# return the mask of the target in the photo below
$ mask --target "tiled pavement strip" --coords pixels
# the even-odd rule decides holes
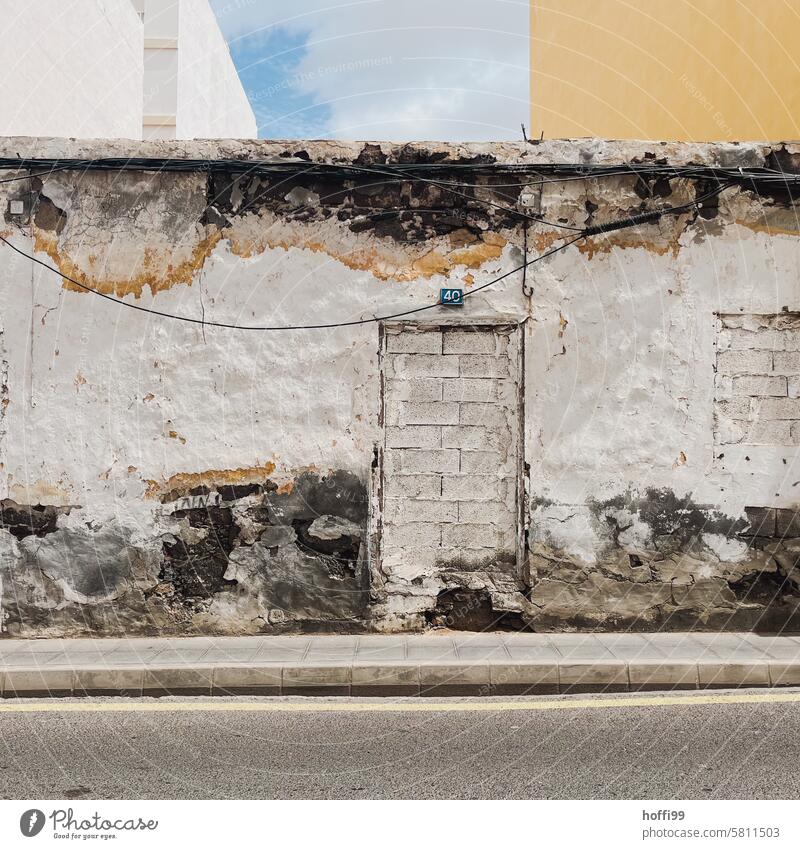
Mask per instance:
[[[142,638],[51,640],[0,640],[0,691],[4,697],[107,695],[257,695],[392,696],[505,695],[749,687],[800,686],[800,636],[763,636],[752,634],[670,633],[648,634],[563,634],[442,632],[422,635]]]

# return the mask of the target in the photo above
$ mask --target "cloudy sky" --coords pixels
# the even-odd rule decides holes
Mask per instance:
[[[289,4],[270,0],[210,0],[254,109],[262,138],[427,139],[455,140],[518,139],[529,112],[528,0],[295,0]]]

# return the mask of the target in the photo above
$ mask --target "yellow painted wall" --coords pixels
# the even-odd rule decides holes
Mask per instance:
[[[531,137],[559,138],[587,136],[702,141],[800,138],[800,0],[531,0]]]

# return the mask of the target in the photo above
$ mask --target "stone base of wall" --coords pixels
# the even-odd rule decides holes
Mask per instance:
[[[530,558],[531,609],[529,620],[535,630],[624,630],[647,631],[678,630],[755,630],[775,633],[800,629],[800,540],[778,532],[775,511],[747,508],[747,519],[732,518],[661,489],[577,507],[542,504],[534,512]],[[565,539],[574,543],[581,538],[594,557],[593,563],[565,553]]]
[[[86,522],[79,507],[22,506],[6,500],[0,504],[0,567],[3,637],[296,633],[311,632],[413,631],[439,626],[458,630],[611,631],[722,630],[800,631],[800,537],[786,537],[793,526],[786,511],[748,509],[748,520],[729,518],[660,490],[577,507],[540,504],[534,510],[526,575],[488,584],[484,572],[448,571],[417,587],[381,584],[371,572],[367,542],[368,500],[366,487],[355,475],[344,471],[325,475],[305,473],[283,488],[268,480],[248,485],[173,491],[164,495],[150,533],[115,520],[100,525]],[[567,537],[600,554],[592,564],[564,551]]]
[[[367,497],[363,483],[352,472],[306,473],[282,487],[271,481],[211,489],[204,485],[167,492],[144,530],[116,519],[100,525],[86,521],[80,508],[57,508],[0,502],[0,580],[2,584],[2,632],[4,636],[47,636],[185,634],[245,634],[327,630],[362,630],[368,615],[369,580],[365,544]]]

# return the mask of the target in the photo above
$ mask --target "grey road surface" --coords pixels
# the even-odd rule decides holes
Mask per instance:
[[[177,704],[170,712],[0,713],[0,798],[569,798],[798,798],[800,794],[800,702],[726,703],[603,707],[599,696],[595,706],[555,710],[505,710],[491,699],[464,699],[493,707],[481,712],[434,712],[413,708],[426,700],[396,700],[397,712],[292,712],[185,711]],[[125,700],[95,700],[105,706]],[[319,700],[305,700],[312,709]]]

